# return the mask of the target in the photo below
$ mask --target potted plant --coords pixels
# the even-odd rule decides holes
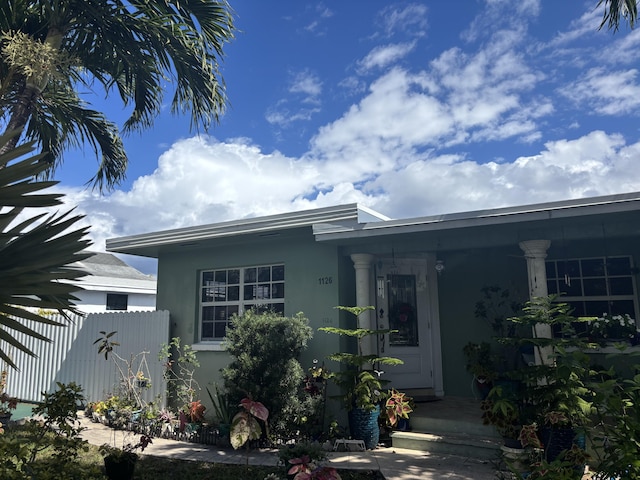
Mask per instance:
[[[413,398],[406,395],[406,394],[395,389],[390,389],[387,393],[383,412],[386,419],[386,422],[390,427],[405,431],[409,430],[409,415],[414,409],[414,405]]]
[[[150,444],[152,443],[152,439],[148,436],[143,434],[136,444],[127,443],[121,448],[105,444],[99,447],[99,451],[104,457],[105,473],[108,478],[112,480],[129,480],[133,478],[135,467],[138,457],[136,450],[140,449],[141,453]]]
[[[523,424],[520,407],[515,400],[500,396],[502,391],[500,387],[495,387],[481,404],[482,416],[483,424],[494,426],[498,434],[502,437],[504,446],[511,448],[522,448],[519,438],[521,428]]]
[[[214,414],[218,423],[218,434],[224,439],[229,439],[231,425],[235,410],[230,395],[226,392],[220,390],[217,385],[214,385],[214,395],[207,386],[207,391],[213,406]]]
[[[466,365],[467,371],[473,375],[474,380],[474,384],[480,394],[480,398],[484,401],[492,387],[496,376],[495,355],[493,354],[491,344],[484,342],[478,343],[468,342],[462,350],[467,360]]]
[[[7,425],[10,420],[12,414],[12,410],[15,410],[17,406],[18,400],[17,398],[7,395],[5,391],[7,380],[8,372],[4,369],[0,374],[0,423],[5,426]]]
[[[546,297],[536,298],[526,303],[521,316],[511,318],[510,321],[526,328],[519,330],[530,334],[504,340],[530,347],[536,353],[537,363],[526,364],[509,374],[519,381],[518,399],[527,421],[522,424],[526,434],[520,434],[521,444],[524,437],[528,446],[537,444],[531,432],[536,434],[542,447],[541,459],[552,464],[557,458],[560,462],[575,445],[584,449],[584,430],[591,422],[592,402],[587,384],[591,373],[588,355],[584,352],[593,346],[577,335],[575,327],[582,320],[572,316],[569,305],[561,302],[556,294]],[[540,325],[546,325],[553,334],[550,338],[539,337],[535,332]]]
[[[380,410],[382,383],[380,379],[381,372],[375,369],[382,365],[399,365],[403,363],[400,359],[389,357],[380,357],[375,354],[364,354],[362,345],[364,337],[375,336],[392,332],[393,330],[372,330],[359,327],[359,317],[365,312],[376,309],[372,306],[358,307],[350,307],[340,306],[336,308],[354,315],[357,323],[356,328],[350,329],[331,327],[321,327],[320,331],[356,338],[357,344],[356,353],[340,352],[327,356],[331,360],[342,363],[346,367],[343,371],[332,372],[330,376],[343,390],[342,398],[349,417],[349,423],[351,434],[354,439],[363,440],[366,448],[371,449],[375,448],[378,442],[380,433],[378,422]]]

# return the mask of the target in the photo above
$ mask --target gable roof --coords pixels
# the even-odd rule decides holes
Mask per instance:
[[[86,276],[81,277],[75,282],[84,289],[97,291],[109,290],[136,293],[143,293],[156,294],[156,278],[152,275],[146,275],[123,261],[116,256],[110,253],[98,252],[94,252],[91,256],[83,260],[69,265],[72,267],[86,272]]]

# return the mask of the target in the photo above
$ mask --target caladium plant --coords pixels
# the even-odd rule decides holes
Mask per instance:
[[[254,401],[248,397],[241,400],[240,405],[244,409],[236,414],[232,420],[230,440],[233,448],[237,449],[243,446],[249,440],[259,440],[262,434],[262,428],[258,420],[262,420],[266,424],[269,414],[268,409],[260,402]]]
[[[294,480],[341,480],[341,477],[335,468],[332,467],[322,466],[317,467],[312,464],[309,455],[305,455],[301,457],[289,460],[289,463],[293,466],[288,470],[288,475],[295,475]]]

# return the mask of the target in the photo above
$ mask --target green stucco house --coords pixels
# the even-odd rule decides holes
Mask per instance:
[[[229,361],[221,343],[231,316],[253,306],[266,306],[290,316],[303,311],[317,332],[302,360],[303,366],[347,347],[342,338],[317,331],[322,326],[353,326],[353,319],[333,307],[340,305],[375,305],[364,325],[399,330],[366,345],[367,349],[403,359],[404,365],[385,368],[384,378],[400,389],[428,388],[437,396],[474,396],[470,375],[465,368],[464,345],[492,337],[490,328],[475,317],[475,306],[483,286],[498,285],[523,299],[559,292],[576,308],[576,316],[627,313],[638,319],[637,277],[640,258],[640,192],[602,197],[406,219],[392,219],[354,204],[108,239],[106,250],[158,259],[157,309],[170,311],[171,333],[196,348],[202,366],[197,377],[202,385],[219,379],[219,369]]]

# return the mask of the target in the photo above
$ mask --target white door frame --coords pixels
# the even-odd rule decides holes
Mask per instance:
[[[379,328],[388,328],[388,319],[387,314],[388,300],[386,291],[384,298],[379,295],[380,281],[384,281],[386,286],[386,274],[395,268],[399,274],[413,274],[416,278],[417,302],[421,321],[419,325],[423,329],[418,331],[420,342],[420,353],[425,356],[424,361],[430,372],[422,372],[428,376],[422,385],[400,385],[400,388],[421,388],[426,387],[433,388],[435,395],[444,396],[442,374],[442,355],[441,348],[437,282],[438,278],[435,268],[435,255],[430,254],[420,256],[397,258],[380,258],[376,265],[375,274],[374,291],[370,297],[376,299],[376,317]],[[378,354],[382,356],[401,356],[397,349],[403,347],[390,347],[388,333],[378,344]],[[385,367],[389,374],[384,376],[391,380],[393,386],[393,373],[394,367]],[[385,310],[384,316],[380,318],[380,308]],[[382,341],[386,350],[382,352]]]

